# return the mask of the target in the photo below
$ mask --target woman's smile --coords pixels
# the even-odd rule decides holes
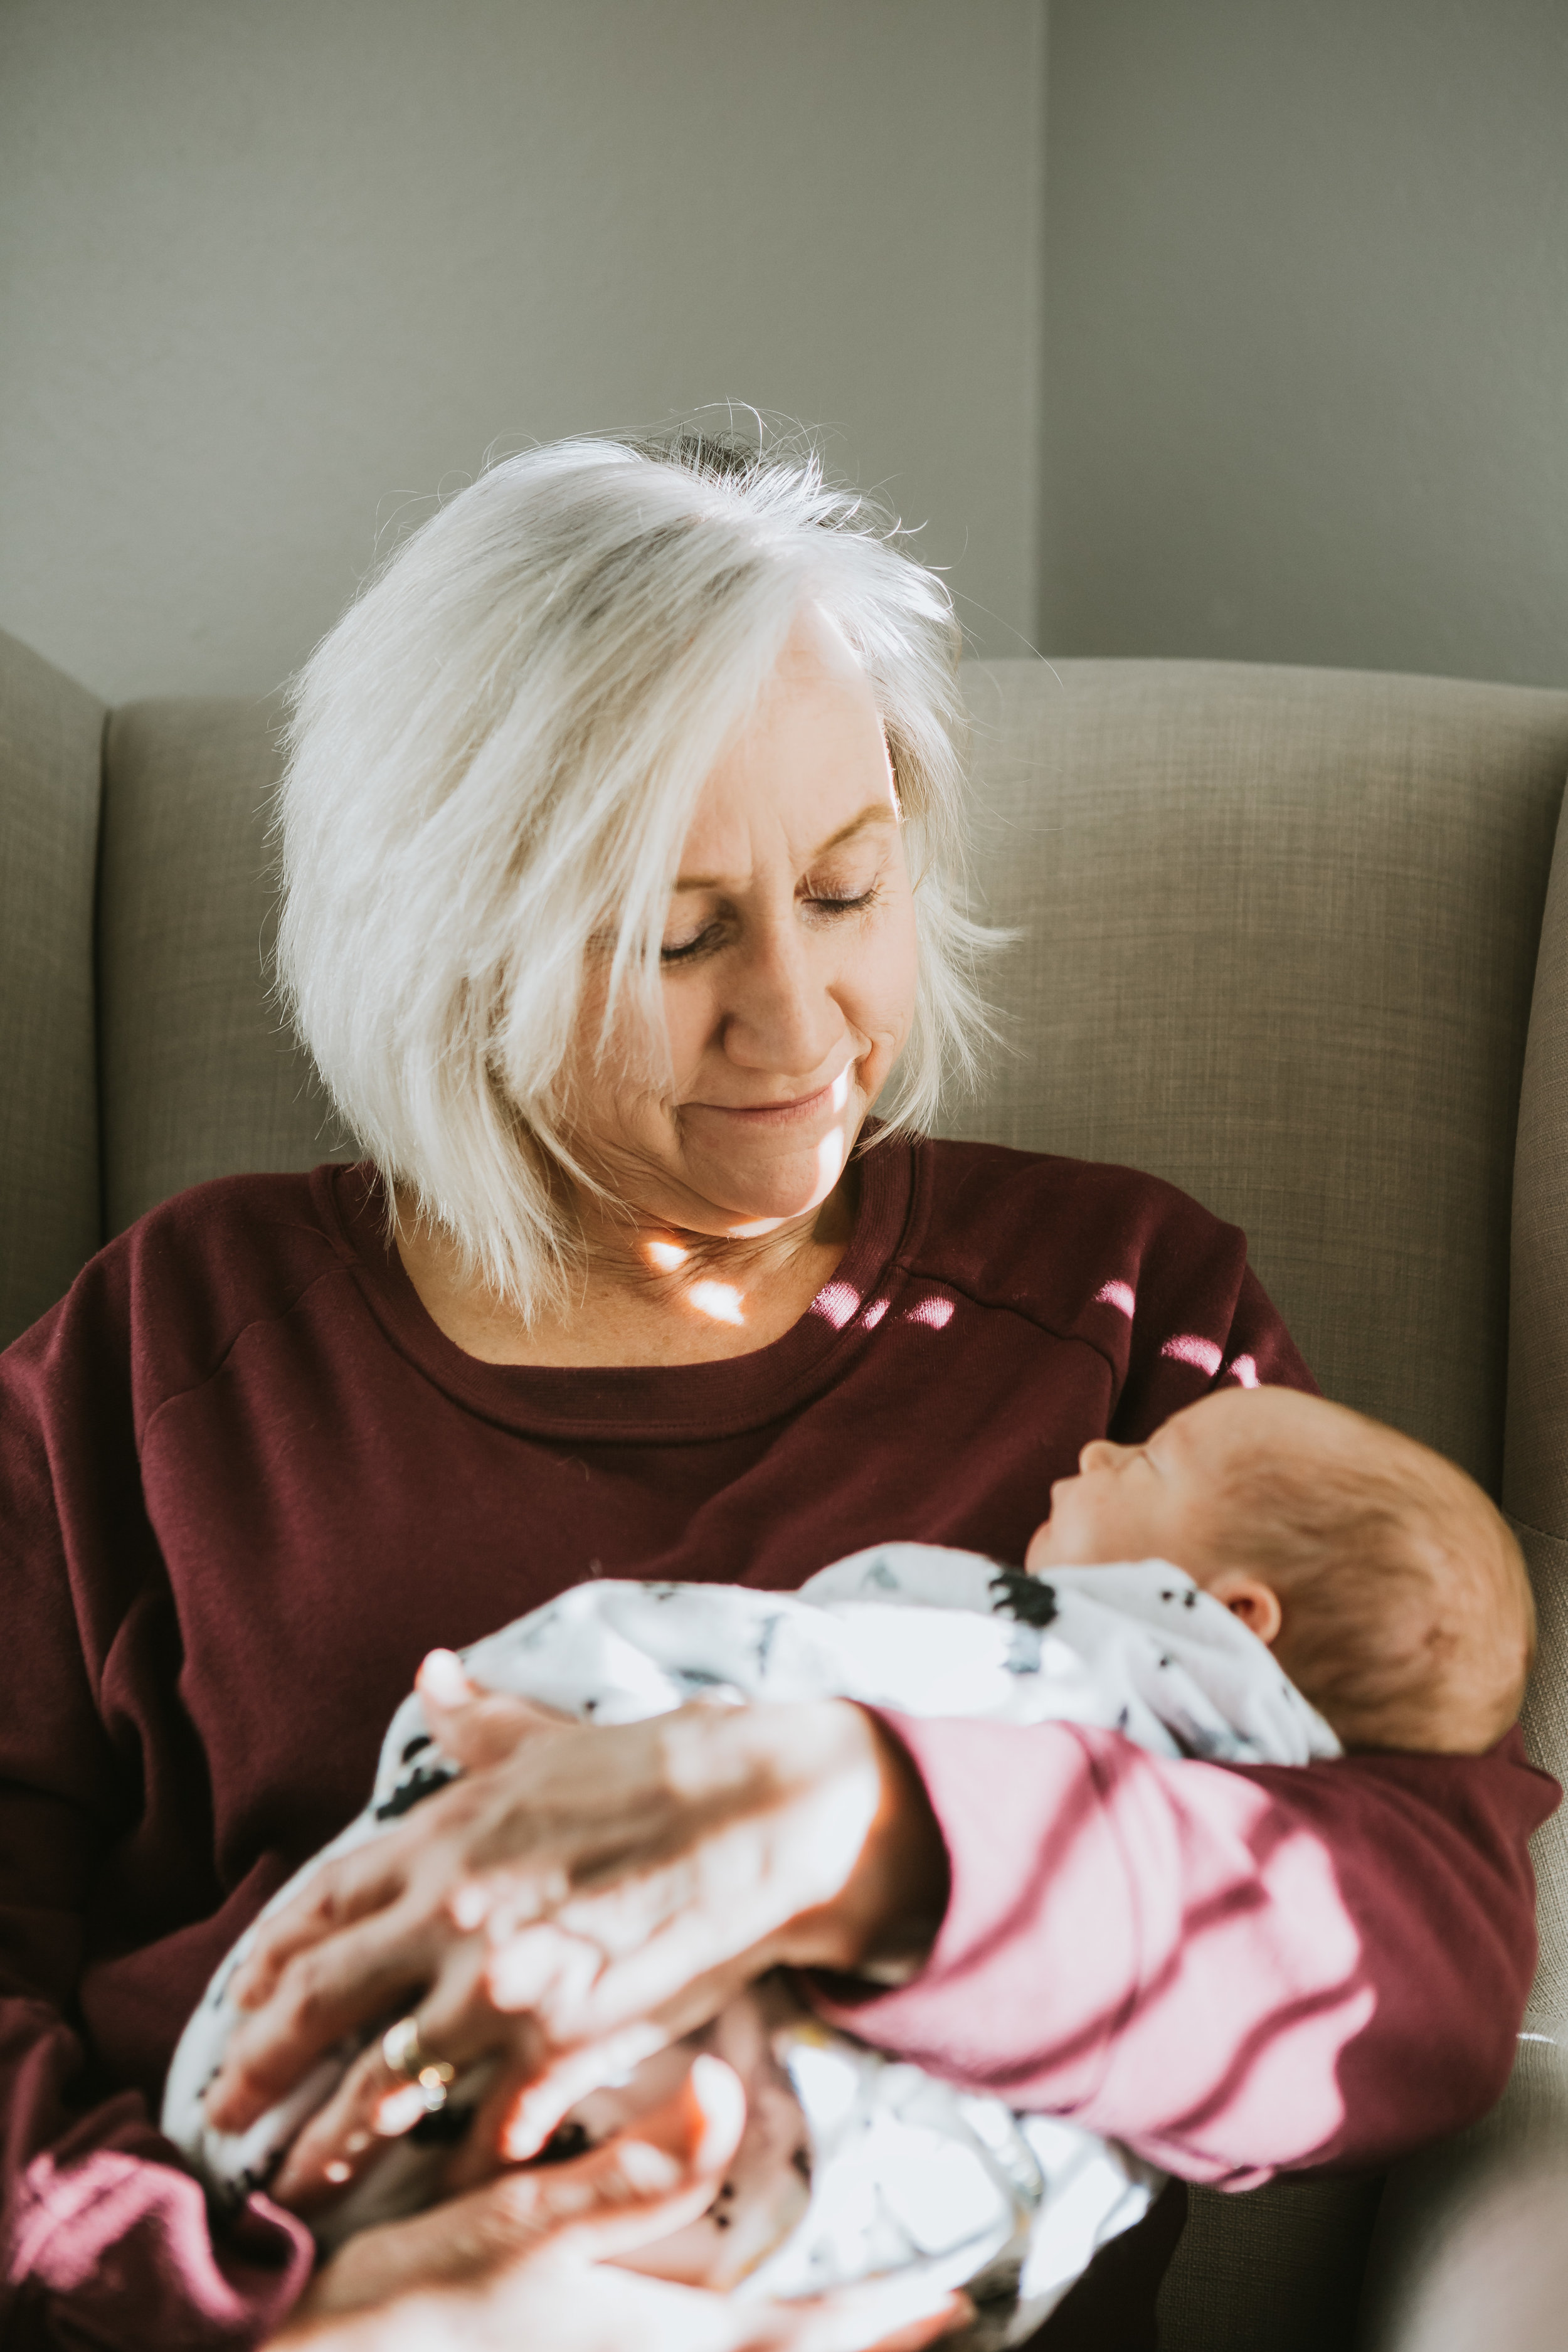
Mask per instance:
[[[682,1116],[689,1117],[693,1113],[708,1113],[740,1120],[745,1124],[771,1128],[810,1123],[825,1113],[837,1118],[847,1105],[854,1063],[852,1058],[835,1078],[809,1093],[771,1103],[752,1105],[694,1101],[682,1107]]]

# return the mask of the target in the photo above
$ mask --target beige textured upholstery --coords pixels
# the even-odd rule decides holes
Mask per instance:
[[[115,712],[107,731],[99,938],[105,1232],[111,1235],[170,1193],[224,1172],[307,1167],[333,1155],[342,1143],[310,1066],[283,1027],[262,985],[275,905],[266,836],[268,801],[278,771],[277,709],[262,703],[196,700],[135,704]]]
[[[1531,1754],[1568,1781],[1568,819],[1561,824],[1541,938],[1519,1120],[1513,1201],[1509,1367],[1503,1501],[1530,1562],[1539,1616],[1539,1650],[1524,1720]],[[1365,2352],[1420,2351],[1406,2335],[1404,2315],[1416,2279],[1432,2263],[1459,2214],[1486,2193],[1496,2171],[1542,2144],[1559,2165],[1568,2140],[1568,1822],[1565,1809],[1542,1827],[1533,1844],[1540,1893],[1541,1963],[1513,2081],[1494,2115],[1459,2140],[1409,2160],[1394,2175],[1379,2215],[1367,2284],[1364,2331]]]
[[[1503,1499],[1530,1561],[1539,1612],[1539,1657],[1526,1713],[1526,1731],[1537,1757],[1568,1779],[1568,817],[1564,815],[1543,922],[1521,1106],[1514,1184],[1509,1376]],[[1568,2120],[1568,2101],[1561,2077],[1568,2063],[1568,1822],[1561,1812],[1537,1836],[1536,1860],[1542,1892],[1542,1961],[1527,2029],[1544,2039],[1530,2045],[1535,2072],[1549,2066],[1560,2122]]]
[[[31,1323],[63,1290],[100,1239],[100,1213],[92,941],[103,708],[92,698],[15,641],[0,636],[0,1346]]]
[[[984,1102],[952,1123],[1017,1145],[1123,1160],[1167,1174],[1248,1231],[1255,1261],[1327,1391],[1445,1449],[1498,1492],[1502,1451],[1513,1143],[1538,937],[1568,762],[1568,696],[1442,681],[1195,664],[1009,663],[970,670],[982,884],[994,917],[1026,934],[997,975],[1016,1027]],[[1239,2201],[1200,2193],[1163,2306],[1163,2340],[1177,2352],[1324,2352],[1353,2343],[1356,2294],[1380,2189],[1376,2181],[1276,2186]],[[1558,1502],[1546,1525],[1568,1531],[1568,1432],[1551,1424],[1568,1364],[1568,1290],[1563,1291],[1555,1395],[1538,1428]],[[1568,1005],[1558,1082],[1568,1092]]]
[[[995,973],[1011,1034],[980,1102],[953,1108],[953,1129],[1155,1168],[1247,1228],[1258,1265],[1328,1391],[1439,1444],[1498,1490],[1508,1404],[1508,1502],[1528,1532],[1546,1628],[1532,1733],[1548,1760],[1563,1757],[1568,1677],[1558,1626],[1568,1602],[1568,877],[1559,868],[1539,976],[1535,960],[1568,760],[1568,695],[1455,683],[1203,664],[1024,662],[969,668],[981,833],[977,876],[994,918],[1026,932]],[[262,812],[276,758],[269,709],[236,703],[161,703],[117,713],[108,735],[99,915],[103,1218],[111,1232],[173,1189],[229,1168],[305,1165],[334,1148],[319,1095],[266,1003],[262,975],[269,908]],[[8,1229],[26,1236],[14,1298],[34,1311],[91,1245],[97,1219],[87,926],[97,772],[97,706],[15,651],[0,666],[0,887],[6,1050],[26,1079],[0,1114]],[[1202,2195],[1163,2306],[1172,2352],[1341,2352],[1355,2341],[1355,2307],[1380,2183],[1276,2187],[1239,2200]],[[1378,2294],[1395,2298],[1439,2187],[1468,2148],[1403,2167],[1377,2231]],[[1568,1846],[1546,1832],[1541,2032],[1559,2031]],[[1533,2042],[1507,2115],[1551,2094],[1553,2052]],[[1507,1289],[1515,1129],[1529,1034],[1529,1072],[1515,1211],[1511,1385]]]
[[[983,834],[979,873],[994,914],[1026,934],[997,975],[1017,1049],[998,1060],[986,1102],[952,1122],[1017,1145],[1124,1161],[1167,1175],[1247,1230],[1258,1267],[1325,1389],[1449,1452],[1495,1491],[1500,1475],[1512,1142],[1541,914],[1568,761],[1568,696],[1443,681],[1192,663],[1000,663],[968,674]]]

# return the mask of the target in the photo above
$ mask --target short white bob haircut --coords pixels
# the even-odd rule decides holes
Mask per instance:
[[[611,957],[609,1021],[623,996],[642,1007],[652,1052],[662,1050],[658,951],[682,845],[702,784],[752,714],[802,606],[814,602],[848,641],[871,683],[885,729],[914,881],[921,970],[913,1027],[879,1115],[893,1129],[929,1122],[947,1072],[970,1075],[988,1022],[973,974],[990,936],[966,916],[963,712],[954,674],[960,638],[945,586],[898,546],[899,530],[858,497],[827,485],[816,456],[758,452],[691,431],[665,445],[573,438],[496,463],[399,545],[293,680],[277,820],[284,894],[276,959],[279,992],[343,1118],[404,1210],[457,1242],[464,1269],[527,1318],[568,1303],[583,1244],[574,1198],[595,1182],[573,1154],[564,1118],[589,940]]]

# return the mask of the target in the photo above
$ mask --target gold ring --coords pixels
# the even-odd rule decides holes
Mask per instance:
[[[383,2058],[391,2074],[420,2092],[426,2113],[437,2114],[445,2105],[457,2071],[450,2063],[435,2057],[424,2046],[416,2019],[412,2014],[397,2021],[383,2034],[381,2045]]]

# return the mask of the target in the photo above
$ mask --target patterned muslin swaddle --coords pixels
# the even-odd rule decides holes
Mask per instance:
[[[1116,1730],[1156,1756],[1289,1765],[1339,1754],[1339,1741],[1255,1637],[1184,1572],[1159,1561],[1028,1575],[972,1554],[907,1543],[862,1551],[822,1571],[794,1595],[721,1586],[595,1581],[576,1587],[462,1654],[470,1679],[602,1725],[641,1720],[712,1693],[746,1702],[846,1697],[917,1717],[967,1717],[1022,1724],[1066,1720]],[[970,2095],[820,2024],[780,1979],[768,1979],[729,2006],[704,2037],[746,2080],[751,2114],[727,2211],[750,2218],[713,2265],[714,2281],[749,2295],[788,2297],[910,2267],[971,2294],[982,2313],[966,2346],[1016,2344],[1039,2326],[1102,2244],[1143,2216],[1163,2178],[1116,2144],[1051,2116],[1015,2115],[997,2100]],[[201,2105],[237,2019],[226,1989],[255,1938],[250,1929],[223,1962],[181,2039],[167,2081],[162,2125],[219,2198],[236,2202],[266,2181],[300,2126],[330,2095],[367,2036],[328,2055],[289,2097],[238,2137],[210,2131]],[[458,2082],[434,2136],[416,2126],[315,2225],[322,2247],[431,2202],[453,2137],[481,2096],[486,2068]],[[453,1777],[411,1695],[393,1719],[366,1811],[274,1897],[263,1917],[293,1897],[323,1860],[363,1843]],[[574,2111],[579,2140],[616,2129],[628,2103],[607,2090]]]

